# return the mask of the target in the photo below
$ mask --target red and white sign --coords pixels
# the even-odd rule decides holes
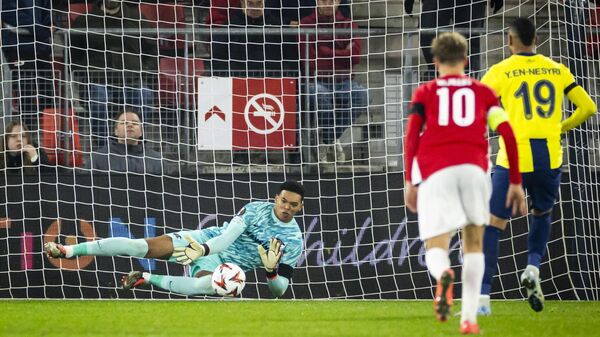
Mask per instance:
[[[198,148],[206,150],[253,149],[280,149],[296,146],[296,80],[288,78],[231,78],[203,77],[198,79]]]

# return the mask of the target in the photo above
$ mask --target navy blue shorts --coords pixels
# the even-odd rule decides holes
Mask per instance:
[[[558,167],[557,169],[549,169],[539,170],[532,172],[522,173],[523,186],[530,198],[530,207],[542,211],[547,211],[552,209],[558,196],[558,191],[561,179],[561,171]],[[509,170],[503,167],[496,166],[492,176],[492,196],[490,200],[490,212],[495,216],[504,219],[509,219],[511,216],[511,208],[505,208],[506,199],[509,183]]]

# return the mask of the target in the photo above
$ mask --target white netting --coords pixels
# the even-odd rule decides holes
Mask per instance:
[[[412,16],[404,12],[404,1],[342,1],[338,22],[317,31],[308,18],[296,26],[295,22],[314,13],[314,1],[266,1],[265,27],[254,20],[245,21],[236,1],[201,1],[153,2],[123,1],[120,8],[92,3],[57,3],[51,8],[50,1],[2,1],[2,108],[5,126],[13,119],[24,123],[32,130],[33,138],[48,155],[48,163],[22,171],[2,167],[0,244],[0,297],[7,298],[132,298],[162,298],[176,296],[160,290],[117,291],[121,274],[133,270],[149,270],[157,274],[184,275],[183,267],[155,260],[109,257],[48,260],[41,253],[43,242],[56,241],[67,244],[107,237],[152,237],[178,230],[217,225],[229,220],[247,201],[272,199],[279,183],[289,178],[303,181],[307,191],[305,210],[298,219],[305,236],[305,248],[287,296],[295,298],[431,298],[431,281],[424,266],[423,246],[418,239],[415,217],[406,213],[403,201],[402,139],[408,102],[416,85],[434,75],[419,47],[428,33],[455,28],[479,43],[471,44],[471,74],[478,77],[490,66],[509,55],[504,42],[505,27],[517,16],[533,17],[539,29],[539,51],[569,66],[593,98],[598,101],[598,10],[585,1],[550,2],[508,1],[498,13],[492,14],[487,1],[449,9],[451,17],[466,13],[470,19],[461,24],[434,22],[418,29],[422,2],[415,2]],[[598,300],[598,199],[598,116],[567,137],[565,171],[560,200],[554,212],[552,239],[541,270],[545,292],[550,298]],[[494,297],[521,298],[518,276],[527,261],[527,218],[514,219],[501,243],[500,269],[493,288]],[[102,145],[117,143],[113,119],[124,108],[138,112],[144,125],[144,144],[103,155]],[[270,297],[261,271],[250,273],[243,297]],[[458,244],[453,240],[452,260],[455,267],[460,261]],[[15,19],[17,12],[37,19]],[[355,26],[341,20],[352,17]]]

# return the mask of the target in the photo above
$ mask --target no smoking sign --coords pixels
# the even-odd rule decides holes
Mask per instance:
[[[296,146],[297,134],[296,120],[297,116],[297,96],[295,79],[285,78],[218,78],[200,78],[198,84],[198,125],[197,136],[199,149],[284,149]]]
[[[244,111],[244,117],[249,129],[258,134],[266,135],[274,132],[280,129],[284,121],[285,112],[283,104],[278,98],[270,94],[264,93],[253,96],[246,105]]]

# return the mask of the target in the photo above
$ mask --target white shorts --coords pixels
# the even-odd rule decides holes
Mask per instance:
[[[453,235],[456,230],[470,224],[483,225],[489,221],[489,203],[491,195],[491,178],[481,167],[471,164],[465,164],[448,167],[434,173],[419,185],[417,204],[419,231],[421,240],[429,239],[449,232]]]

